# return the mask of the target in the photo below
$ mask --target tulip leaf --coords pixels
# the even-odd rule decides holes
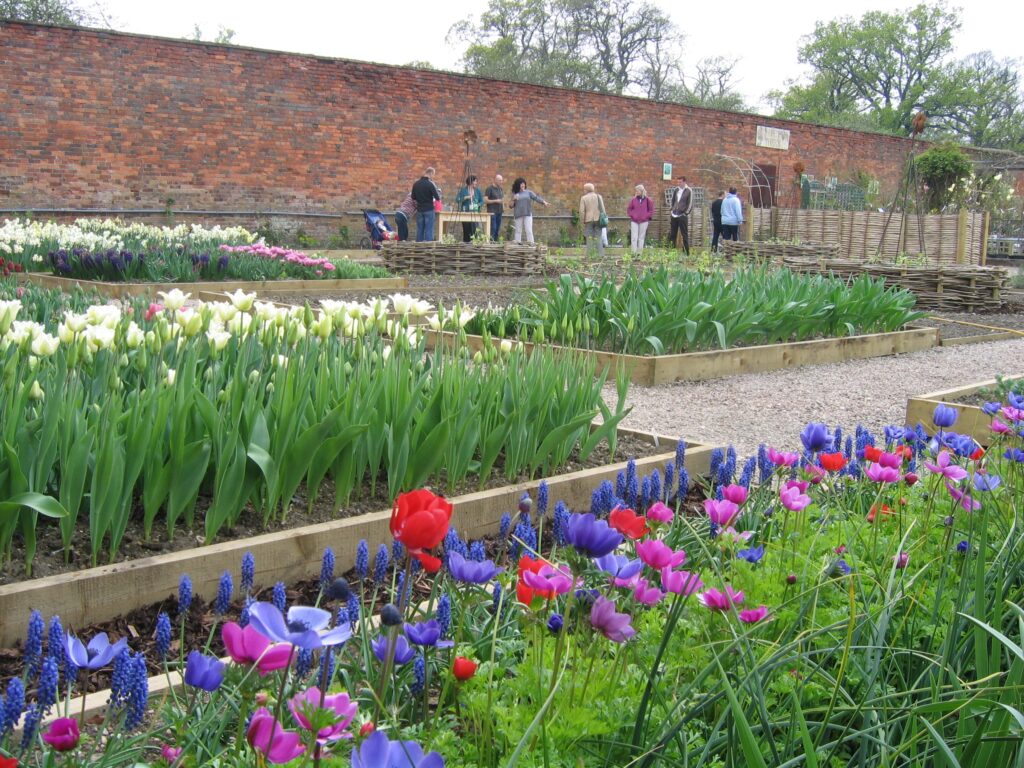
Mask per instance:
[[[59,519],[66,517],[68,513],[58,500],[52,497],[34,492],[24,492],[9,498],[5,501],[0,503],[0,515],[7,515],[19,512],[23,507],[50,518]]]

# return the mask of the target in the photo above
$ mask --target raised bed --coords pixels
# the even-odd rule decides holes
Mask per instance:
[[[389,241],[382,244],[381,253],[386,267],[393,272],[420,274],[430,273],[441,274],[521,275],[544,274],[547,257],[547,247],[543,245],[525,245],[511,242],[495,243],[462,243],[448,244],[440,242],[397,242]]]
[[[600,370],[624,368],[634,384],[650,386],[677,381],[697,381],[748,373],[756,373],[814,364],[821,364],[907,353],[931,348],[938,345],[938,330],[933,328],[914,328],[901,331],[836,338],[657,356],[640,356],[549,345],[553,349],[588,356],[596,361]],[[453,334],[428,332],[428,345],[436,345],[441,338],[447,343],[455,343]],[[485,348],[484,340],[478,336],[467,336],[466,340],[473,352]],[[533,351],[533,343],[523,343],[526,350]]]
[[[964,386],[929,393],[914,397],[908,398],[905,419],[906,425],[913,427],[920,423],[931,428],[933,414],[936,406],[942,404],[955,408],[958,412],[957,420],[951,429],[959,433],[968,435],[984,446],[989,445],[994,436],[990,428],[992,417],[984,413],[980,406],[957,402],[982,390],[994,388],[997,383],[994,378]],[[1015,381],[1024,379],[1024,374],[1004,377],[1004,381]]]
[[[160,601],[175,593],[182,573],[190,575],[196,593],[212,600],[226,564],[235,564],[249,550],[260,564],[260,576],[264,583],[297,581],[318,574],[324,548],[330,546],[335,553],[338,573],[353,568],[358,541],[388,542],[390,509],[349,518],[110,565],[0,586],[0,647],[9,647],[24,637],[31,609],[59,615],[66,627],[79,627],[113,618]],[[502,514],[514,510],[523,491],[536,491],[539,479],[450,498],[455,510],[452,523],[464,537],[477,538],[496,531]],[[626,465],[625,461],[547,478],[551,501],[563,500],[571,507],[589,506],[594,487],[604,480],[613,480]],[[647,473],[675,458],[676,439],[619,428],[619,434],[636,436],[656,446],[665,445],[666,452],[635,460],[639,474]],[[685,461],[691,477],[708,473],[712,446],[689,442]]]
[[[121,283],[74,279],[39,273],[24,273],[20,277],[26,281],[47,288],[59,289],[68,292],[76,288],[95,292],[111,298],[120,298],[136,296],[152,297],[161,291],[168,291],[176,288],[184,292],[196,294],[202,293],[221,294],[238,290],[259,295],[294,293],[304,295],[329,295],[348,290],[400,289],[407,287],[408,281],[404,277],[383,278],[247,281],[209,281],[182,283]]]
[[[719,240],[719,252],[727,258],[732,258],[738,255],[750,255],[761,259],[773,261],[780,261],[785,258],[798,257],[806,259],[835,258],[839,257],[839,245],[835,243],[804,242],[799,243],[748,241]]]

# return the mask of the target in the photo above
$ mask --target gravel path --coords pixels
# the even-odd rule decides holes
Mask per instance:
[[[953,347],[941,347],[910,354],[752,374],[699,382],[681,382],[649,388],[631,386],[627,404],[634,407],[623,426],[722,445],[733,444],[742,457],[753,453],[761,441],[782,449],[799,447],[799,433],[807,422],[816,421],[841,426],[848,434],[859,422],[880,436],[884,425],[902,423],[908,397],[995,377],[1024,372],[1024,339]],[[615,405],[614,387],[605,390],[606,401]]]

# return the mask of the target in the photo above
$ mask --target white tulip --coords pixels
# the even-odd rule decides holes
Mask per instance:
[[[125,334],[125,344],[130,349],[136,349],[145,341],[146,335],[138,325],[133,320],[129,324]]]
[[[500,343],[500,351],[504,354],[510,354],[513,348],[512,340],[506,339],[502,339]]]
[[[226,347],[232,337],[231,334],[225,331],[207,331],[206,335],[210,345],[214,352],[220,352]]]
[[[181,308],[190,297],[191,293],[184,293],[179,289],[175,288],[168,292],[158,292],[163,299],[162,303],[166,309],[173,311]]]
[[[416,300],[411,309],[411,314],[417,317],[422,317],[434,309],[432,304],[425,300]]]
[[[60,341],[58,337],[50,335],[46,333],[41,333],[32,340],[31,349],[32,353],[40,357],[47,357],[55,353],[58,348]]]
[[[234,308],[240,311],[248,312],[252,307],[257,295],[255,292],[251,293],[246,293],[239,288],[233,293],[228,293],[227,296]]]
[[[389,297],[394,308],[394,312],[403,315],[407,315],[414,304],[416,300],[410,295],[406,294],[396,293]]]
[[[31,400],[43,400],[45,397],[45,393],[36,379],[33,383],[28,395]]]
[[[168,369],[165,380],[168,386],[173,386],[175,382],[176,378],[176,369]]]
[[[89,325],[88,318],[84,315],[76,314],[66,310],[64,321],[71,332],[75,334],[80,333]]]
[[[22,306],[21,302],[16,299],[14,300],[0,300],[0,335],[6,333],[15,319]]]

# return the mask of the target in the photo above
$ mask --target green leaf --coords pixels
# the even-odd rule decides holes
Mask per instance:
[[[59,519],[66,517],[68,513],[58,500],[52,497],[34,492],[25,492],[9,498],[5,501],[0,503],[0,515],[17,514],[22,508],[26,508],[50,518]]]

